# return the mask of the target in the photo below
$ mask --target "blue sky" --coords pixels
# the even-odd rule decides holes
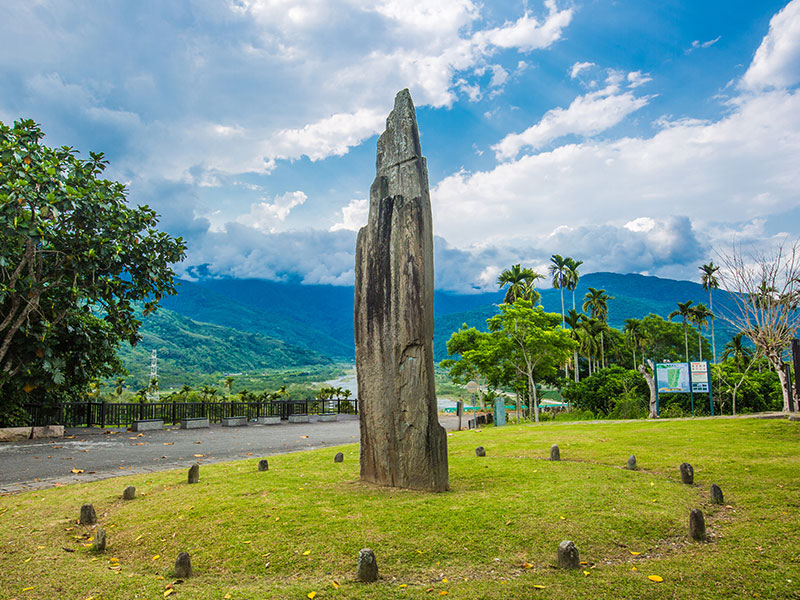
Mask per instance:
[[[767,246],[800,228],[800,1],[558,0],[410,3],[402,1],[244,0],[196,2],[0,1],[0,121],[33,118],[47,131],[46,143],[104,152],[111,161],[108,176],[128,184],[130,202],[151,205],[162,215],[162,228],[186,238],[190,248],[181,273],[352,284],[355,232],[365,221],[369,186],[374,176],[375,144],[397,91],[408,86],[417,107],[423,150],[428,160],[435,228],[437,288],[463,292],[492,289],[499,271],[518,261],[543,272],[553,252],[583,260],[585,272],[605,270],[697,279],[697,268],[733,243]]]

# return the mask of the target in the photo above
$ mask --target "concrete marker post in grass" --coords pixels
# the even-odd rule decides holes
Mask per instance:
[[[698,509],[694,509],[690,512],[689,521],[689,533],[691,538],[696,541],[702,541],[706,539],[706,527],[703,513]]]
[[[553,461],[560,461],[560,450],[558,446],[559,445],[553,444],[550,451],[550,460]]]
[[[107,543],[107,538],[105,530],[101,527],[97,527],[94,535],[93,546],[93,550],[97,552],[105,552]]]
[[[268,471],[269,467],[268,460],[265,458],[258,461],[258,471],[261,472]]]
[[[635,455],[632,455],[628,458],[626,468],[629,470],[637,470],[637,464]]]
[[[573,541],[565,540],[560,543],[557,550],[558,558],[558,564],[560,568],[569,569],[576,569],[580,567],[580,561],[579,552]]]
[[[191,466],[188,472],[188,484],[194,484],[199,482],[199,474],[200,464],[196,463]]]
[[[475,453],[477,457],[484,457],[486,456],[486,452],[483,446],[479,446],[475,449]]]
[[[716,504],[720,504],[720,505],[724,503],[723,493],[720,487],[716,484],[712,484],[710,491],[710,498],[712,503]]]
[[[378,569],[375,555],[373,551],[367,547],[359,551],[357,562],[357,571],[356,576],[357,580],[368,583],[375,582],[378,578]]]
[[[685,462],[680,465],[680,471],[682,483],[689,485],[692,485],[694,482],[694,474],[692,465]]]
[[[338,452],[335,456],[334,459],[334,463],[342,463],[344,459],[344,456],[342,452]]]
[[[122,496],[124,500],[131,500],[135,499],[136,491],[135,487],[133,486],[128,486],[124,488]]]
[[[186,551],[179,553],[175,563],[174,570],[175,576],[181,579],[185,579],[191,577],[193,573],[190,556]]]
[[[81,506],[80,517],[80,525],[92,525],[96,523],[97,519],[95,510],[92,504],[85,504]]]

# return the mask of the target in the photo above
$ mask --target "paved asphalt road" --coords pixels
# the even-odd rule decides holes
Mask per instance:
[[[121,429],[69,429],[63,438],[0,443],[0,494],[50,487],[55,483],[63,484],[100,479],[123,475],[188,467],[195,462],[210,463],[260,457],[294,451],[330,447],[359,441],[358,417],[342,415],[337,422],[318,423],[312,420],[310,424],[250,425],[245,427],[225,428],[215,425],[208,429],[183,430],[173,427],[159,431],[138,434]],[[441,424],[449,430],[457,429],[457,417],[440,417]],[[72,474],[71,469],[83,469],[83,474]]]

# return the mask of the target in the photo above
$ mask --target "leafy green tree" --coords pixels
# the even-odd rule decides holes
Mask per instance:
[[[719,288],[719,281],[715,274],[719,270],[719,266],[714,265],[713,261],[698,268],[701,270],[701,284],[704,290],[707,290],[709,294],[709,310],[713,315],[713,290]],[[710,322],[712,339],[711,343],[713,355],[713,362],[717,362],[714,325],[713,318]]]
[[[667,321],[663,317],[651,313],[641,319],[641,348],[643,356],[656,362],[669,361],[678,361],[683,354],[685,349],[684,331],[682,324]],[[711,351],[704,337],[703,338],[703,351]]]
[[[135,316],[135,303],[144,301],[144,314],[154,311],[162,295],[175,293],[172,264],[184,258],[185,245],[180,238],[175,239],[157,230],[157,214],[146,206],[131,208],[126,204],[124,185],[99,178],[107,163],[101,154],[90,153],[88,161],[80,159],[71,147],[51,149],[41,143],[44,134],[34,122],[26,119],[10,127],[0,123],[0,248],[0,356],[0,412],[11,404],[24,402],[32,391],[79,393],[93,376],[110,376],[118,369],[111,352],[123,339],[136,344],[140,322]],[[75,348],[65,355],[64,349],[72,342],[76,327],[86,336],[97,336],[98,352],[94,346],[87,349],[91,354],[81,357]],[[70,360],[77,366],[70,370]]]
[[[230,397],[232,394],[232,388],[235,381],[235,378],[232,376],[227,376],[224,381],[224,384],[227,389],[227,395]]]
[[[547,313],[540,307],[533,308],[530,302],[521,299],[512,304],[499,305],[500,313],[487,321],[489,331],[493,333],[501,356],[514,367],[517,374],[526,381],[529,395],[529,410],[532,409],[534,420],[539,421],[539,405],[536,381],[556,376],[559,366],[568,360],[575,344],[568,332],[559,326],[558,315]]]
[[[702,330],[703,326],[708,326],[709,323],[713,323],[714,316],[708,308],[702,302],[692,307],[690,315],[691,321],[696,325],[698,332],[698,338],[699,360],[703,361],[702,342]]]
[[[597,416],[610,416],[614,418],[644,418],[647,414],[647,400],[649,393],[647,385],[641,373],[618,366],[613,365],[584,379],[579,383],[568,387],[563,390],[564,397],[576,408],[590,410]]]
[[[678,309],[672,312],[668,315],[668,319],[671,320],[678,315],[682,318],[685,343],[685,361],[689,363],[688,337],[688,324],[692,319],[693,309],[692,307],[693,301],[690,300],[682,303],[678,302]]]
[[[641,345],[643,333],[642,322],[638,319],[626,319],[625,324],[625,331],[630,348],[633,354],[633,364],[635,370],[638,365],[636,358],[636,351]]]
[[[508,285],[504,302],[508,304],[512,304],[519,298],[527,300],[533,304],[537,304],[540,299],[540,294],[535,288],[535,283],[537,279],[544,279],[543,275],[537,273],[529,268],[521,268],[521,264],[517,264],[508,269],[504,270],[498,277],[497,283],[500,289]]]
[[[738,371],[742,372],[746,367],[754,358],[754,353],[752,349],[747,346],[745,332],[737,332],[725,346],[721,357],[723,361],[731,359],[735,367]]]

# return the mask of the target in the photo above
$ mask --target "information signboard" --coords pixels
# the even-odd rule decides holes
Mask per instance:
[[[689,367],[688,363],[660,363],[656,365],[656,383],[658,393],[690,393]]]
[[[692,392],[709,393],[708,362],[691,362],[691,386]]]

